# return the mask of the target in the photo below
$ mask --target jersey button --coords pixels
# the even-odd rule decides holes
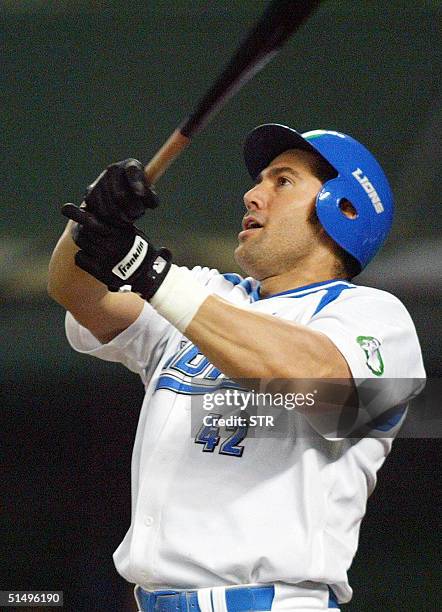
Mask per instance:
[[[149,515],[147,515],[144,520],[145,525],[149,527],[153,524],[153,517]]]

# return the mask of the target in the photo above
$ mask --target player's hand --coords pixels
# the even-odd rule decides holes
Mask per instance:
[[[92,213],[95,217],[112,225],[120,225],[133,223],[142,216],[147,208],[154,208],[158,206],[159,201],[157,196],[146,180],[142,164],[137,159],[127,159],[122,161],[112,164],[87,188],[84,200],[86,210]]]
[[[131,285],[131,291],[141,294],[144,299],[148,300],[154,295],[166,276],[170,268],[172,255],[166,248],[156,249],[142,231],[131,224],[126,224],[118,227],[104,222],[88,211],[68,202],[62,208],[62,214],[77,223],[72,230],[73,240],[80,249],[75,255],[75,264],[103,283],[112,291],[117,291],[123,286]]]

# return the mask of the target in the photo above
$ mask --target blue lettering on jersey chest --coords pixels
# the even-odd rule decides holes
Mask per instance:
[[[227,388],[238,387],[235,383],[224,376],[220,370],[211,364],[207,358],[199,351],[198,347],[189,342],[166,362],[156,385],[156,390],[165,389],[178,393],[191,395],[209,393],[222,388]]]

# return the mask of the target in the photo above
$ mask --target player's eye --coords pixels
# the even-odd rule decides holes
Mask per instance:
[[[277,182],[278,186],[284,186],[290,184],[292,184],[292,182],[288,177],[284,176],[278,176],[277,178]]]

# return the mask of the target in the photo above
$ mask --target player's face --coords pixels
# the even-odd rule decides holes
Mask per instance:
[[[247,210],[243,220],[243,229],[238,236],[239,244],[235,251],[235,259],[244,271],[258,280],[276,276],[295,270],[308,261],[320,239],[320,228],[310,220],[315,204],[316,196],[322,185],[319,179],[312,174],[309,163],[310,155],[307,151],[287,151],[275,158],[267,168],[260,174],[254,187],[244,195],[244,202]]]

